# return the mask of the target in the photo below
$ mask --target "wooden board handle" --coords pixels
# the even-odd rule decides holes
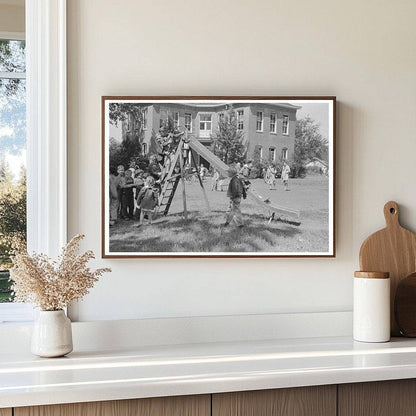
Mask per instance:
[[[386,222],[387,227],[394,226],[400,226],[399,217],[399,208],[398,204],[394,201],[390,201],[385,204],[384,209],[384,214]]]

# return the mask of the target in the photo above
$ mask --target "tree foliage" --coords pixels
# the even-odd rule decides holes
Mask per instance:
[[[115,139],[111,138],[109,151],[110,157],[110,166],[113,168],[117,168],[117,166],[122,165],[126,169],[130,167],[138,166],[143,170],[147,164],[147,158],[141,154],[141,145],[139,141],[123,140],[121,143],[116,141]]]
[[[22,168],[21,176],[17,182],[13,182],[13,175],[11,174],[6,162],[3,159],[0,163],[0,269],[6,269],[10,267],[10,257],[13,253],[14,249],[26,241],[26,171]]]
[[[124,122],[130,115],[136,123],[140,129],[143,129],[143,125],[144,117],[145,116],[144,112],[147,106],[138,104],[124,103],[109,103],[109,118],[111,123],[117,126],[119,122]]]
[[[125,168],[135,165],[144,168],[147,162],[147,158],[142,155],[142,145],[144,130],[144,126],[145,110],[147,106],[139,105],[128,103],[110,103],[109,108],[109,116],[110,122],[116,126],[120,123],[130,119],[133,127],[131,132],[124,134],[121,143],[113,139],[110,139],[110,166],[115,167],[122,164]]]
[[[238,129],[238,123],[235,110],[231,107],[223,116],[219,121],[219,128],[212,137],[213,141],[212,150],[214,154],[227,164],[230,164],[240,162],[245,162],[247,149],[244,143],[244,133]]]
[[[309,116],[306,117],[297,121],[295,133],[295,142],[294,159],[291,168],[295,170],[295,172],[291,172],[296,176],[299,176],[305,169],[306,164],[315,157],[323,160],[327,162],[328,160],[328,140],[322,136],[319,123],[318,123]]]

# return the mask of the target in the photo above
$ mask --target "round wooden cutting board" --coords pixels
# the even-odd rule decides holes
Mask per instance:
[[[384,209],[384,214],[386,222],[386,228],[378,231],[367,238],[362,244],[359,257],[361,271],[377,271],[390,273],[391,289],[391,310],[390,314],[391,320],[391,335],[395,336],[400,335],[399,328],[395,319],[394,310],[394,303],[397,286],[401,280],[416,271],[416,235],[400,225],[399,218],[399,207],[396,202],[390,201],[385,204]]]

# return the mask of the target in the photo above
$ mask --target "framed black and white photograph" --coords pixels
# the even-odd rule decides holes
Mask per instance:
[[[148,97],[104,96],[102,100],[102,255],[107,258],[130,257],[335,257],[335,97]]]

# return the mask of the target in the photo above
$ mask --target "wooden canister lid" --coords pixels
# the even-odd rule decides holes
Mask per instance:
[[[354,277],[359,278],[375,278],[384,279],[389,278],[389,272],[368,271],[367,271],[355,271],[354,273]]]

